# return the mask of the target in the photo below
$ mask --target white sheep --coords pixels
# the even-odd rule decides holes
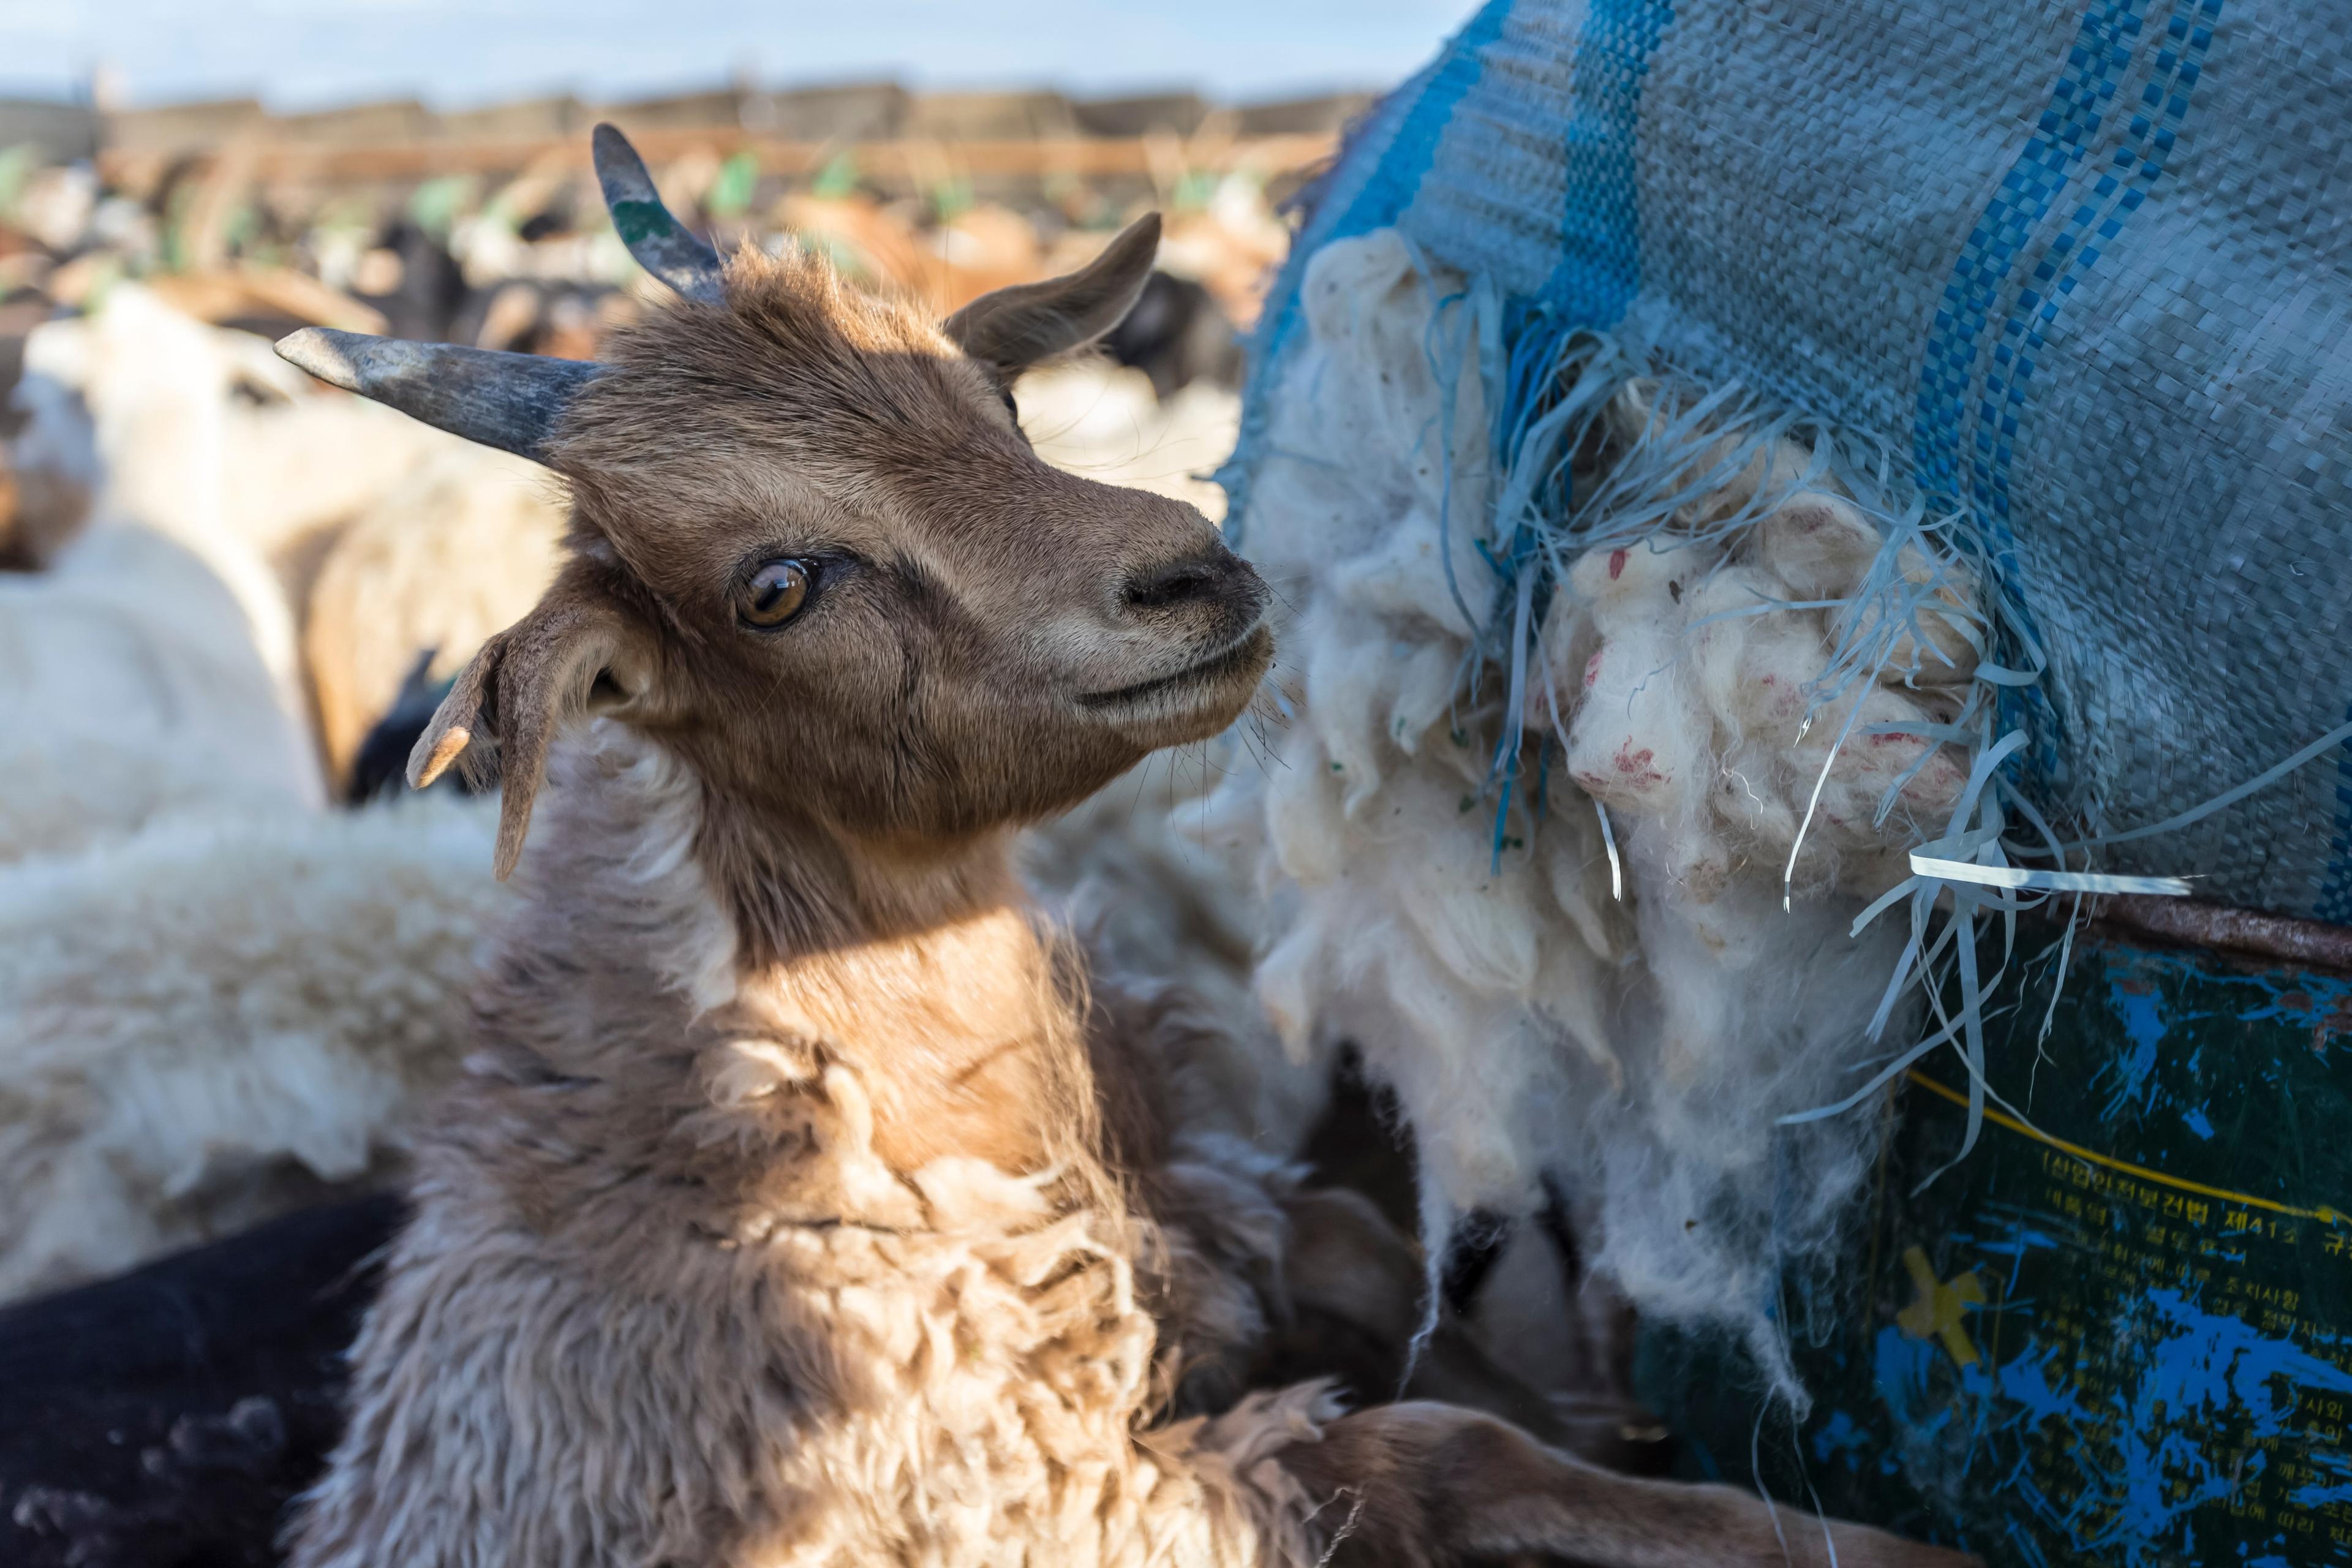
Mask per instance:
[[[294,807],[160,817],[138,832],[71,853],[0,865],[0,1301],[110,1274],[173,1248],[224,1236],[337,1190],[381,1183],[398,1169],[404,1113],[419,1096],[450,1080],[467,1036],[466,994],[481,931],[507,898],[485,869],[490,815],[474,803],[420,801],[395,810],[333,814]]]
[[[299,647],[299,605],[319,533],[340,525],[433,458],[463,446],[356,399],[318,395],[269,354],[265,339],[198,323],[133,282],[112,286],[88,317],[47,322],[29,335],[16,405],[31,417],[16,443],[22,451],[66,454],[54,459],[93,494],[92,519],[148,528],[193,552],[233,594],[288,721],[307,727],[310,704]]]
[[[393,1168],[403,1112],[455,1070],[473,949],[499,894],[480,866],[490,826],[483,806],[446,805],[354,816],[325,810],[310,740],[284,713],[236,597],[191,551],[151,530],[103,522],[87,529],[45,573],[0,576],[0,1300],[78,1282],[259,1220],[339,1185],[381,1179]]]
[[[153,530],[100,522],[66,546],[47,572],[0,575],[0,765],[8,782],[0,794],[0,863],[30,855],[64,853],[173,812],[286,814],[317,809],[323,800],[308,736],[289,716],[252,639],[243,605],[194,552]]]

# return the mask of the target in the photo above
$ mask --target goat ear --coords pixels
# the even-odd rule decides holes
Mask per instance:
[[[582,715],[624,709],[646,691],[652,676],[646,646],[616,608],[591,589],[560,582],[525,619],[491,638],[462,671],[414,748],[406,769],[410,786],[422,789],[441,775],[477,738],[496,741],[502,804],[494,865],[499,879],[507,879],[519,858],[554,739],[566,721]]]
[[[1116,327],[1135,305],[1152,269],[1160,234],[1160,217],[1151,213],[1128,227],[1088,266],[1065,277],[994,290],[970,302],[943,322],[943,331],[974,359],[992,366],[1008,381],[1031,365],[1084,345]]]

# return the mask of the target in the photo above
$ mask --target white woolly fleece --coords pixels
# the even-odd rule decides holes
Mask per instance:
[[[401,1112],[418,1092],[451,1079],[470,1029],[467,1005],[478,935],[509,897],[491,877],[492,806],[427,799],[359,814],[283,813],[224,819],[165,818],[117,843],[0,868],[0,1300],[72,1284],[265,1219],[341,1184],[383,1179]]]
[[[1496,489],[1484,397],[1459,277],[1423,275],[1402,239],[1387,230],[1327,246],[1310,261],[1300,298],[1306,331],[1276,397],[1251,499],[1249,550],[1297,616],[1285,637],[1284,691],[1294,714],[1275,767],[1229,774],[1213,803],[1212,831],[1231,853],[1256,848],[1273,915],[1257,985],[1293,1049],[1344,1037],[1396,1088],[1421,1141],[1433,1225],[1473,1205],[1525,1211],[1546,1173],[1565,1184],[1597,1232],[1596,1261],[1652,1316],[1735,1328],[1790,1396],[1801,1398],[1768,1314],[1783,1262],[1824,1254],[1879,1137],[1870,1113],[1786,1129],[1780,1117],[1842,1098],[1900,940],[1883,929],[1848,936],[1860,898],[1898,881],[1915,824],[1948,814],[1966,773],[1952,752],[1868,726],[1948,718],[1939,688],[1966,683],[1974,659],[1964,639],[1937,637],[1910,684],[1864,676],[1838,702],[1812,710],[1883,539],[1828,479],[1802,487],[1806,453],[1783,440],[1638,542],[1575,560],[1551,605],[1519,711],[1473,627],[1494,614],[1500,579],[1479,549]],[[1490,768],[1507,723],[1528,726],[1522,766],[1500,831]],[[1785,910],[1781,878],[1814,788],[1843,737],[1822,788]],[[1650,390],[1634,383],[1612,408],[1621,426],[1640,426]],[[1596,800],[1609,811],[1625,885],[1619,902]],[[1880,796],[1914,763],[1895,811],[1879,818]]]
[[[1302,1145],[1325,1100],[1331,1065],[1324,1054],[1286,1053],[1273,1037],[1253,994],[1252,969],[1265,919],[1248,859],[1221,855],[1201,834],[1213,788],[1230,772],[1261,765],[1235,734],[1194,748],[1154,755],[1073,809],[1024,835],[1019,856],[1025,879],[1042,905],[1083,942],[1097,975],[1172,988],[1216,1021],[1216,1048],[1192,1064],[1215,1102],[1190,1106],[1193,1120],[1287,1158]]]
[[[0,578],[0,864],[34,853],[61,853],[174,811],[301,813],[323,804],[319,774],[308,737],[284,710],[269,673],[256,652],[243,607],[214,572],[190,550],[151,529],[101,522],[66,546],[47,573]]]

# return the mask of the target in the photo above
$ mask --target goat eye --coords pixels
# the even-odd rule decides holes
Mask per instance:
[[[772,628],[783,625],[799,611],[807,597],[811,578],[807,565],[794,559],[766,562],[738,591],[738,614],[745,625],[761,628]]]

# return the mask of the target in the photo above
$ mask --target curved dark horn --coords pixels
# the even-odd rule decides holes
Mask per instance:
[[[592,142],[596,174],[617,233],[639,264],[683,297],[700,303],[724,304],[720,259],[713,249],[683,226],[663,205],[646,165],[625,136],[611,123],[599,123],[593,130]]]
[[[545,444],[572,396],[604,367],[592,363],[373,336],[314,327],[294,332],[275,344],[278,356],[326,383],[389,405],[414,418],[473,441],[545,463]]]

